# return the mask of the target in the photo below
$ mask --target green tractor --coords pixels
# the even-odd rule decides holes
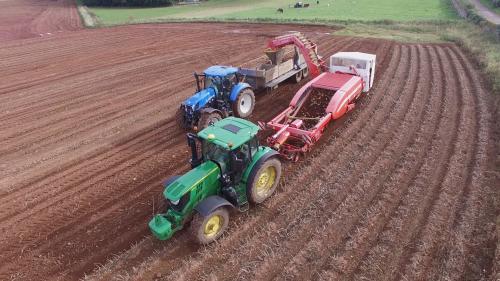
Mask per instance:
[[[230,209],[246,211],[250,203],[255,204],[261,203],[273,194],[279,182],[281,174],[281,163],[278,157],[278,153],[271,148],[259,145],[257,135],[259,127],[248,121],[234,117],[228,117],[204,129],[197,134],[187,133],[188,143],[191,149],[192,157],[190,162],[193,169],[181,176],[174,176],[163,183],[165,189],[163,194],[167,201],[167,209],[165,213],[158,214],[149,222],[149,226],[154,236],[161,240],[166,240],[190,222],[190,232],[194,239],[202,244],[207,244],[212,242],[222,235],[228,226]]]

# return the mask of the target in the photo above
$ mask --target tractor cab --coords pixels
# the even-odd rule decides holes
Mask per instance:
[[[238,72],[238,68],[234,67],[224,66],[220,66],[216,65],[208,68],[201,74],[195,73],[196,82],[198,92],[204,89],[211,87],[215,89],[219,94],[226,94],[226,98],[228,98],[228,95],[232,87],[238,83],[240,78]]]
[[[251,87],[248,83],[241,82],[242,78],[237,67],[223,66],[216,65],[208,68],[201,74],[194,73],[196,81],[197,92],[182,103],[178,113],[178,119],[182,128],[202,129],[226,117],[233,115],[237,117],[244,118],[248,117],[252,112],[255,105],[255,97]]]
[[[190,161],[193,168],[207,161],[211,161],[217,164],[221,171],[223,183],[229,185],[237,185],[241,181],[242,173],[251,161],[258,149],[259,143],[257,138],[257,134],[259,127],[248,121],[232,117],[229,117],[218,122],[211,126],[209,126],[196,135],[192,134],[188,134],[188,143],[191,148],[192,156]]]
[[[148,223],[153,234],[160,240],[168,239],[190,221],[190,231],[193,237],[201,244],[207,244],[212,242],[224,232],[228,225],[230,208],[245,212],[249,207],[249,203],[258,204],[262,202],[272,195],[278,184],[281,174],[281,163],[276,152],[269,147],[259,146],[257,135],[259,127],[249,121],[234,117],[229,117],[209,126],[197,134],[188,133],[188,141],[192,154],[190,161],[193,168],[182,176],[173,176],[163,183],[164,189],[163,194],[168,206],[165,212],[158,214]]]

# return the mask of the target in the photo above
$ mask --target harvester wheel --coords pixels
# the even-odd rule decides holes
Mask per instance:
[[[204,112],[201,116],[198,123],[198,129],[201,130],[209,126],[214,124],[219,121],[222,120],[222,116],[219,113],[215,112],[210,113],[206,112]]]
[[[233,112],[236,117],[245,118],[251,115],[255,106],[255,96],[252,90],[248,88],[247,88],[242,91],[239,94],[237,98],[233,103],[232,108],[233,106]]]
[[[196,212],[191,223],[190,230],[191,234],[196,241],[201,244],[208,244],[214,241],[218,238],[224,233],[228,226],[229,220],[229,214],[226,208],[222,207],[216,209],[211,213],[207,216],[203,216]]]
[[[277,157],[273,157],[268,159],[264,162],[257,164],[252,170],[249,176],[248,181],[247,192],[247,196],[250,202],[257,204],[261,203],[273,194],[279,182],[281,175],[281,162]]]
[[[303,69],[302,72],[302,78],[307,78],[309,76],[309,72],[307,67]]]
[[[302,80],[302,71],[298,71],[295,75],[294,78],[295,76],[295,82],[298,83]]]

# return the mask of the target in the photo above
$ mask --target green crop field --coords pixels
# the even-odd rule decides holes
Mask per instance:
[[[314,1],[302,1],[310,4],[310,8],[293,8],[294,1],[280,0],[210,0],[197,5],[189,5],[155,8],[101,8],[93,7],[89,10],[97,17],[101,24],[108,25],[137,22],[153,22],[175,20],[198,19],[208,19],[259,20],[298,21],[321,21],[336,20],[347,21],[351,20],[362,21],[392,20],[397,21],[424,21],[457,19],[457,17],[449,1],[445,0],[320,0],[319,4]],[[278,13],[277,8],[282,8],[285,13]]]

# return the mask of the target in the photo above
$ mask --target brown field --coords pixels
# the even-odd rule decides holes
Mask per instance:
[[[498,133],[493,97],[472,60],[453,44],[403,44],[390,41],[333,36],[334,29],[320,26],[229,24],[182,24],[140,25],[83,31],[75,18],[75,8],[67,1],[0,1],[0,203],[0,280],[198,280],[497,280],[499,246],[495,228],[498,211],[498,168],[496,164]],[[161,242],[150,237],[147,226],[150,217],[163,206],[161,180],[186,171],[188,154],[184,133],[175,127],[174,113],[179,103],[194,92],[193,73],[215,63],[237,65],[260,59],[267,39],[291,30],[301,31],[318,44],[320,53],[326,57],[340,50],[377,53],[376,85],[369,94],[363,97],[354,112],[331,127],[310,155],[297,163],[287,163],[278,193],[263,204],[241,214],[234,214],[229,232],[212,246],[201,247],[190,241],[182,230],[171,241]],[[253,121],[268,120],[284,108],[300,85],[287,82],[271,93],[259,93]],[[12,18],[2,17],[6,8],[16,12]],[[51,36],[37,36],[42,30]]]
[[[50,36],[57,33],[80,29],[82,25],[76,8],[73,0],[0,0],[0,42],[7,40],[36,37]]]

